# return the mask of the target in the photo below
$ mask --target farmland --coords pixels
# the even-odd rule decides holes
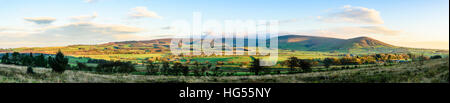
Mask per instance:
[[[448,50],[406,48],[393,46],[371,38],[363,37],[351,39],[339,39],[318,37],[298,36],[280,36],[280,48],[278,52],[277,64],[273,66],[259,66],[259,60],[269,56],[262,55],[175,55],[170,52],[169,45],[170,39],[163,39],[144,41],[136,41],[114,42],[96,45],[73,45],[62,47],[23,48],[5,49],[0,49],[1,62],[0,71],[1,82],[50,83],[123,83],[186,82],[190,83],[215,82],[224,83],[233,82],[257,82],[268,83],[273,82],[282,83],[382,83],[409,82],[413,83],[422,82],[446,82],[441,77],[448,76]],[[252,50],[247,47],[235,47],[248,53]]]
[[[35,68],[36,74],[31,75],[26,73],[26,67],[0,64],[0,82],[5,83],[369,83],[367,82],[374,83],[449,83],[449,58],[443,58],[445,59],[430,60],[423,63],[418,63],[416,62],[396,65],[381,67],[366,67],[358,69],[332,71],[318,72],[291,74],[270,75],[256,76],[220,76],[222,77],[206,76],[199,77],[193,76],[162,76],[164,75],[154,76],[136,75],[123,73],[107,74],[98,74],[93,72],[69,70],[62,74],[55,73],[51,72],[51,69],[45,68]]]

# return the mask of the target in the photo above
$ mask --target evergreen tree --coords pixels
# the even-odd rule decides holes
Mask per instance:
[[[64,54],[60,51],[59,50],[55,58],[49,57],[49,62],[50,66],[54,72],[61,73],[63,73],[66,69],[68,65],[68,59],[64,57]]]
[[[48,64],[46,58],[45,60],[45,56],[42,54],[38,55],[40,56],[35,57],[34,61],[35,59],[35,65],[38,67],[47,67]]]
[[[19,64],[20,58],[20,53],[18,52],[13,52],[12,55],[11,63],[16,64],[16,65]]]
[[[6,53],[5,56],[4,54],[1,60],[1,63],[5,64],[9,64],[10,63],[9,54],[10,53]]]
[[[34,62],[31,56],[25,55],[24,54],[21,58],[21,64],[25,66],[33,66],[34,63],[32,62]]]
[[[31,52],[30,51],[29,56],[33,58],[33,53]]]

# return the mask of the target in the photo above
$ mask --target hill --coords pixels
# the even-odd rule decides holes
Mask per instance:
[[[427,52],[431,53],[438,52],[444,52],[448,53],[448,51],[435,50],[427,49],[419,49],[399,47],[395,46],[367,37],[361,37],[349,39],[343,39],[323,37],[308,36],[294,35],[287,35],[283,36],[279,36],[279,49],[285,50],[300,51],[311,51],[330,52],[349,53],[356,54],[379,53],[396,53],[419,52]],[[26,53],[31,52],[36,53],[55,54],[59,50],[63,50],[64,54],[75,55],[92,55],[115,54],[164,54],[170,52],[170,45],[171,39],[158,39],[154,40],[138,41],[134,41],[112,42],[103,44],[95,45],[74,45],[63,47],[55,47],[33,48],[19,48],[4,50],[0,50],[0,52],[7,52],[16,51]],[[245,41],[249,41],[246,38]]]
[[[396,49],[400,48],[368,37],[361,37],[349,39],[339,39],[335,38],[319,37],[309,36],[291,35],[287,35],[285,36],[280,36],[279,39],[279,48],[282,49],[290,50],[311,51],[336,51],[347,52],[352,49],[371,49],[375,50],[377,48],[392,49]]]

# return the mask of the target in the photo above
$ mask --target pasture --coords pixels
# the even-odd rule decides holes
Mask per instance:
[[[26,73],[26,67],[0,64],[0,83],[449,83],[449,61],[448,57],[443,59],[431,60],[427,61],[423,64],[417,62],[383,67],[364,67],[359,69],[355,69],[334,71],[329,71],[305,73],[272,75],[254,76],[224,76],[220,77],[206,76],[199,77],[191,76],[156,76],[138,75],[117,73],[113,74],[97,74],[92,72],[82,71],[75,71],[69,70],[62,74],[52,73],[50,68],[35,68],[36,74],[31,75]]]

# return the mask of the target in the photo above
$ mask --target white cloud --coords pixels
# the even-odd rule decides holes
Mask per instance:
[[[22,37],[29,36],[27,35],[35,32],[35,31],[23,28],[9,27],[0,27],[0,37],[5,37],[9,38],[10,37]]]
[[[70,17],[70,20],[77,22],[81,21],[82,22],[92,21],[93,19],[97,18],[98,15],[95,11],[92,15],[88,15],[76,16]]]
[[[345,39],[357,37],[366,36],[374,37],[375,36],[384,36],[382,37],[391,36],[399,36],[397,35],[401,33],[404,31],[392,30],[382,26],[362,26],[360,27],[341,27],[326,29],[320,29],[303,31],[293,32],[289,32],[285,34],[298,34],[302,35],[319,36],[326,37],[341,38]]]
[[[345,27],[335,28],[333,31],[343,34],[351,34],[368,35],[378,34],[387,35],[396,35],[402,32],[401,31],[393,30],[392,30],[383,26],[363,26],[361,27]]]
[[[163,27],[160,29],[165,30],[171,30],[176,28],[172,26],[165,26],[167,27]]]
[[[132,8],[130,12],[129,13],[129,17],[132,18],[138,19],[141,18],[155,18],[160,19],[164,18],[160,16],[155,12],[147,10],[147,8],[145,7],[135,7],[137,8]]]
[[[0,40],[0,48],[25,47],[36,47],[59,46],[64,46],[78,44],[96,44],[114,41],[121,40],[128,40],[136,38],[135,34],[145,31],[145,30],[141,28],[123,25],[101,24],[83,22],[85,23],[73,23],[65,25],[55,26],[49,26],[37,31],[6,31],[0,32]],[[8,45],[16,42],[22,44]]]
[[[419,48],[436,49],[442,49],[449,50],[449,42],[447,41],[415,41],[417,42],[412,41],[406,42],[402,41],[402,42],[395,43],[395,45],[400,46],[406,47]]]
[[[380,12],[374,9],[371,9],[363,7],[355,7],[348,5],[347,5],[342,8],[336,11],[335,12],[323,17],[321,16],[317,19],[327,22],[343,22],[347,23],[366,24],[384,24],[384,22],[381,17],[380,14]]]
[[[22,31],[0,31],[0,37],[5,38],[18,38],[27,36],[32,32]]]
[[[85,23],[74,23],[61,26],[56,26],[45,28],[45,30],[43,30],[47,33],[54,34],[65,34],[69,36],[91,35],[95,35],[99,34],[106,35],[125,34],[132,33],[137,33],[142,31],[144,30],[140,28],[123,25],[116,25],[104,24],[100,24],[84,22]],[[70,35],[70,34],[74,34],[75,35]],[[79,33],[82,32],[84,33]]]
[[[9,28],[4,27],[0,27],[0,32],[8,30]]]
[[[100,0],[84,0],[84,2],[90,3],[94,3]]]
[[[42,24],[50,24],[55,21],[56,21],[56,18],[48,17],[28,17],[24,18],[26,21],[33,22],[33,23],[41,25]]]
[[[289,23],[298,22],[300,20],[296,19],[287,19],[289,20],[285,20],[279,21],[280,24],[284,24],[287,23],[285,24]]]

